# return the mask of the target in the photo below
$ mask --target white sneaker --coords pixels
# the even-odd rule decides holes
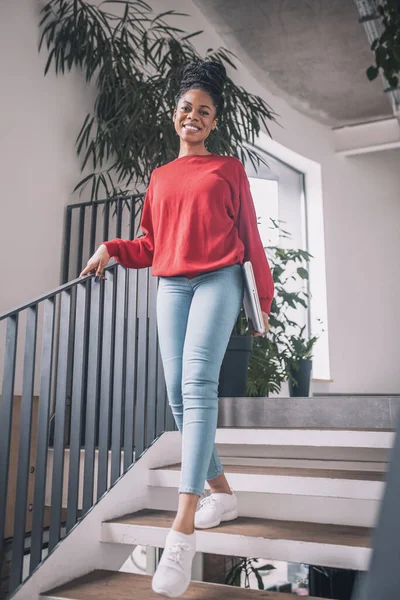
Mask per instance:
[[[171,529],[167,536],[164,550],[160,561],[152,580],[152,588],[154,592],[172,598],[181,596],[185,592],[189,585],[191,580],[191,571],[192,563],[196,550],[196,538],[195,533],[188,535],[172,530]]]
[[[224,521],[228,521],[236,519],[238,516],[237,499],[235,494],[217,493],[213,493],[200,501],[200,508],[195,514],[195,528],[202,529],[214,528]]]

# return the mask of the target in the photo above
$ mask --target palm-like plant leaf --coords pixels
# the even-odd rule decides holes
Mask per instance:
[[[92,113],[86,117],[77,137],[77,149],[82,169],[91,169],[91,173],[78,182],[75,189],[83,189],[88,182],[92,182],[91,200],[110,195],[117,189],[128,191],[147,186],[152,169],[175,158],[178,151],[178,140],[173,129],[172,112],[183,67],[186,63],[201,58],[192,44],[193,38],[202,35],[200,31],[188,33],[167,23],[171,16],[186,16],[170,9],[156,16],[148,4],[140,0],[108,0],[97,5],[83,0],[49,0],[42,10],[39,50],[46,46],[48,53],[45,74],[52,68],[59,74],[77,67],[81,70],[87,81],[95,84],[96,98]],[[208,139],[208,148],[213,152],[237,156],[242,160],[249,159],[254,165],[265,160],[245,143],[253,143],[262,128],[269,132],[269,124],[276,119],[276,115],[263,99],[251,94],[228,78],[226,93],[226,110],[217,132]],[[235,68],[234,55],[228,50],[220,48],[208,52],[207,56]]]

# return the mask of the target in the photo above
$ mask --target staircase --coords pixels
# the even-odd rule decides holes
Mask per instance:
[[[124,600],[154,598],[150,579],[177,507],[181,445],[168,405],[156,333],[156,280],[146,271],[127,271],[117,264],[107,269],[107,285],[95,284],[91,278],[73,281],[0,317],[0,350],[4,345],[4,360],[0,367],[0,573],[10,572],[7,583],[12,600],[62,599],[67,600]],[[339,398],[295,399],[221,398],[217,445],[227,476],[238,497],[240,518],[210,531],[199,531],[191,585],[185,598],[229,599],[256,598],[288,600],[294,596],[201,582],[204,553],[272,560],[365,571],[371,560],[371,538],[384,488],[389,453],[394,441],[395,414],[400,400],[391,398]],[[86,207],[79,205],[79,243],[65,245],[64,282],[79,274],[84,262],[83,247],[96,245],[97,204],[86,216]],[[146,547],[146,566],[141,573],[133,572],[131,557],[137,547]],[[117,236],[129,225],[123,219],[125,203],[116,203],[115,220]],[[105,204],[102,240],[110,238],[110,207]],[[71,234],[72,206],[67,216],[67,229]],[[131,215],[136,198],[130,199]],[[21,382],[21,395],[14,388]],[[129,220],[130,234],[135,223]]]
[[[352,429],[262,428],[255,429],[221,428],[217,432],[217,446],[231,484],[238,496],[240,518],[215,529],[197,532],[198,565],[203,553],[253,557],[364,571],[368,568],[371,553],[371,536],[384,486],[388,453],[393,443],[393,431],[379,429],[359,430]],[[156,553],[148,551],[147,576],[129,572],[128,559],[137,545],[162,549],[177,506],[180,463],[180,435],[176,432],[165,432],[143,454],[84,517],[13,596],[14,600],[32,600],[60,598],[67,600],[155,598],[150,586]],[[185,598],[242,598],[246,595],[283,600],[292,596],[197,582],[191,585]]]
[[[107,269],[107,285],[94,283],[93,277],[75,280],[0,316],[0,600],[12,594],[40,565],[59,543],[156,438],[161,432],[175,429],[172,416],[167,404],[165,384],[157,342],[155,301],[158,282],[147,271],[127,271],[117,264]]]

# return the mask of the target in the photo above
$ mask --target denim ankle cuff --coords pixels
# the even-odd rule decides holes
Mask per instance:
[[[207,481],[213,480],[224,473],[224,471],[223,469],[219,469],[217,470],[210,472],[212,473],[207,473]]]
[[[185,487],[179,488],[179,494],[183,493],[196,495],[200,496],[203,494],[204,490],[205,489],[200,490],[195,488]]]

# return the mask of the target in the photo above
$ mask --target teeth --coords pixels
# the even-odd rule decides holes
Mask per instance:
[[[184,127],[193,131],[199,131],[199,128],[189,125],[184,125]]]

